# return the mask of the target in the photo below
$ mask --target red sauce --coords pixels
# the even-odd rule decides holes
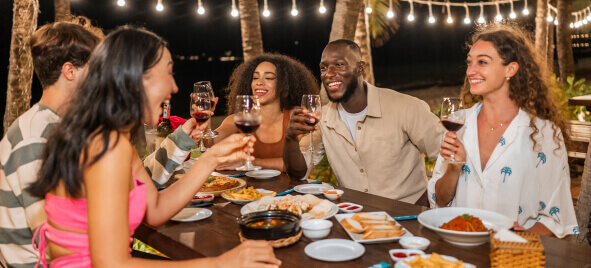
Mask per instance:
[[[413,256],[417,255],[417,253],[410,253],[409,256]]]
[[[398,252],[391,254],[395,257],[400,258],[404,258],[408,257],[407,254],[406,254],[402,252]],[[412,257],[412,254],[411,255]]]
[[[348,204],[342,204],[344,205],[340,205],[337,207],[341,208],[345,208],[351,206]]]
[[[348,210],[354,210],[359,208],[359,206],[352,206],[348,208],[346,209]]]

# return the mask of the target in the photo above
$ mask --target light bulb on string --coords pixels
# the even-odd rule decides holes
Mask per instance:
[[[295,17],[296,16],[299,14],[298,9],[297,11],[296,0],[293,0],[292,2],[292,6],[291,15]]]
[[[527,7],[527,0],[524,0],[524,8],[522,12],[522,14],[527,16],[528,14],[529,16],[529,11]]]
[[[481,1],[480,3],[480,15],[477,21],[477,22],[481,24],[485,23],[485,20],[483,16],[483,5]]]
[[[516,18],[516,15],[514,11],[513,4],[513,0],[510,0],[510,13],[509,18],[514,19]]]
[[[502,17],[500,11],[499,5],[498,2],[495,2],[497,10],[497,14],[495,18],[495,21],[499,22],[502,21]]]
[[[232,3],[231,16],[236,17],[240,14],[239,13],[236,7],[235,0],[232,0]]]
[[[464,19],[464,23],[466,24],[470,24],[471,22],[471,20],[469,16],[469,11],[468,7],[466,3],[464,3],[464,5],[466,12],[466,17]]]
[[[367,14],[368,12],[368,14],[372,13],[373,9],[372,8],[368,6],[365,10]]]
[[[446,4],[448,16],[447,21],[448,25],[449,24],[453,23],[453,19],[451,15],[451,12],[449,2]]]
[[[554,23],[554,25],[558,25],[558,21],[557,18],[555,18]]]
[[[552,18],[551,12],[550,5],[548,5],[547,16],[547,20],[548,22],[552,22],[553,20],[553,16]]]
[[[158,2],[156,6],[156,10],[160,12],[164,10],[164,7],[161,0],[158,0]]]
[[[324,5],[324,0],[320,0],[320,3],[319,12],[323,14],[326,12],[326,7]]]
[[[414,12],[413,1],[411,0],[409,0],[410,6],[410,13],[407,17],[408,21],[414,21],[415,17],[414,19]]]
[[[118,0],[117,3],[118,6],[122,7],[126,5],[126,4],[125,0]]]
[[[197,12],[199,15],[203,15],[205,12],[205,10],[202,4],[202,1],[200,0],[198,2],[198,7]]]
[[[431,1],[429,0],[428,4],[429,8],[429,15],[428,22],[432,24],[435,23],[436,20],[435,19],[433,16],[432,12],[432,8]]]
[[[586,17],[588,21],[591,21],[591,8],[588,7],[587,10],[587,15]]]
[[[390,20],[391,19],[394,17],[394,14],[392,6],[392,0],[389,0],[389,6],[387,14],[387,16]]]
[[[570,23],[570,28],[574,28],[574,24],[572,23]]]
[[[264,7],[263,16],[265,17],[269,17],[270,15],[270,10],[269,12],[268,7],[267,0],[264,0]]]

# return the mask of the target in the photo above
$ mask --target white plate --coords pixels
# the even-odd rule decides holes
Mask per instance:
[[[327,213],[325,217],[321,218],[322,219],[328,219],[334,216],[338,213],[339,209],[335,204],[331,202],[332,204],[331,210]],[[249,206],[243,206],[240,211],[241,215],[243,215],[248,214],[253,212],[257,212],[258,211],[250,210],[249,208],[250,204]],[[283,197],[274,197],[277,199],[281,199]],[[251,204],[256,205],[256,202],[259,202],[257,201],[254,202]]]
[[[406,229],[407,228],[401,227],[405,232],[403,236],[397,237],[386,238],[372,239],[361,239],[362,234],[349,232],[344,226],[343,228],[351,238],[354,241],[360,243],[380,243],[397,241],[404,237],[410,237],[415,236]],[[347,214],[339,214],[335,215],[336,220],[340,223],[342,219],[346,218],[350,218],[355,214],[349,213]],[[393,221],[393,218],[384,211],[380,211],[376,212],[368,212],[366,213],[379,214],[387,214],[387,220]],[[395,225],[400,225],[397,221]]]
[[[304,194],[310,194],[319,195],[323,193],[323,191],[328,190],[333,190],[334,188],[333,186],[325,184],[302,184],[294,187],[293,189],[297,192]]]
[[[418,221],[425,227],[434,231],[449,243],[462,246],[474,246],[486,243],[490,240],[489,232],[467,232],[447,230],[439,228],[443,223],[448,222],[456,217],[467,213],[479,218],[487,229],[508,229],[513,226],[513,222],[507,217],[501,214],[495,212],[484,210],[471,208],[451,207],[447,207],[445,208],[439,208],[425,211],[418,215]]]
[[[189,222],[201,220],[205,219],[211,216],[212,215],[212,211],[208,209],[204,208],[184,208],[178,213],[173,217],[170,219],[174,221],[185,222]]]
[[[395,264],[394,268],[410,268],[412,267],[405,263],[405,261],[411,261],[416,256],[412,256],[405,259],[400,260]],[[457,262],[458,260],[457,258],[445,255],[440,255],[441,257],[450,261]],[[463,264],[465,268],[476,268],[476,266],[472,264],[463,262],[462,264]],[[427,258],[430,257],[431,254],[425,254],[427,255],[422,255],[423,258]]]
[[[257,200],[246,200],[234,199],[224,196],[229,192],[227,191],[223,193],[222,192],[221,197],[231,202],[236,204],[243,205],[252,202]],[[273,193],[273,191],[262,189],[255,189],[260,193]]]
[[[274,170],[267,169],[263,170],[251,171],[245,173],[246,176],[251,177],[257,179],[267,179],[275,177],[281,174],[281,172],[277,170]]]
[[[365,252],[364,246],[358,243],[343,239],[327,239],[318,241],[308,244],[305,248],[305,253],[310,257],[319,260],[331,262],[335,262],[352,260],[362,256]]]

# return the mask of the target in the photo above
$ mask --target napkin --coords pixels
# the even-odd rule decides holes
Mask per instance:
[[[391,265],[385,262],[381,262],[377,264],[375,264],[369,267],[370,268],[386,268],[391,267]]]
[[[516,242],[527,243],[528,241],[522,237],[506,229],[500,229],[502,230],[498,230],[494,237],[496,239],[507,242]]]

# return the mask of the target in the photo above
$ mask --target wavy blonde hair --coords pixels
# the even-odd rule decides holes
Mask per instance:
[[[559,150],[562,142],[569,143],[569,136],[563,109],[555,97],[555,91],[559,90],[549,82],[550,77],[547,65],[540,53],[536,52],[530,33],[515,24],[503,23],[490,23],[478,27],[469,41],[468,48],[472,47],[479,40],[491,42],[502,59],[505,66],[512,62],[519,63],[519,71],[509,80],[509,97],[530,116],[530,126],[533,130],[530,138],[533,142],[533,149],[536,150],[537,143],[534,137],[539,133],[539,129],[535,126],[536,117],[552,122],[553,138]],[[467,75],[461,93],[461,97],[467,108],[483,100],[481,95],[471,95],[469,79]]]

